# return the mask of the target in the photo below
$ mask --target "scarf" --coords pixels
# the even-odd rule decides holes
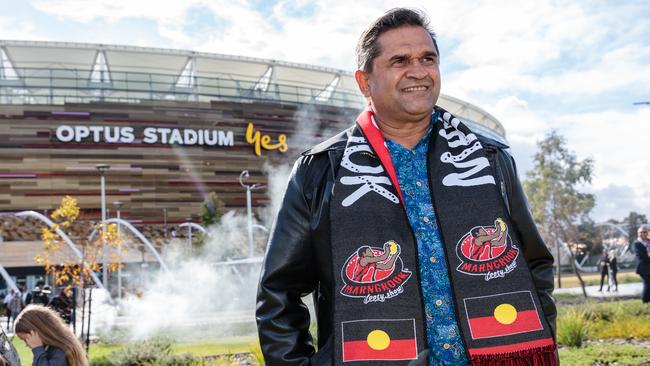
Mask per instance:
[[[549,325],[543,313],[516,231],[512,227],[505,205],[496,185],[494,174],[481,144],[473,133],[450,113],[436,107],[439,117],[433,127],[428,155],[428,167],[431,196],[445,249],[458,326],[471,365],[556,365],[555,345]],[[426,329],[418,267],[417,241],[409,224],[395,170],[383,137],[369,109],[359,116],[347,143],[336,177],[330,209],[333,266],[336,282],[334,305],[335,364],[372,365],[410,365],[427,352]]]

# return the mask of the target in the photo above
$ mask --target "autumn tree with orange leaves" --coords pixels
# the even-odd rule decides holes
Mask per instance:
[[[35,256],[35,260],[37,264],[44,266],[47,274],[52,276],[54,283],[58,286],[75,286],[83,288],[85,283],[92,283],[91,272],[99,272],[101,268],[101,262],[103,251],[107,252],[108,272],[114,272],[122,266],[122,260],[117,253],[125,251],[117,249],[124,245],[124,240],[119,235],[115,224],[106,225],[106,230],[102,231],[101,222],[95,225],[98,235],[81,249],[83,260],[74,255],[68,250],[63,250],[67,245],[57,231],[57,228],[64,232],[70,229],[71,225],[76,221],[80,213],[77,200],[70,196],[64,196],[60,205],[50,216],[54,224],[51,228],[47,227],[42,228],[41,235],[44,251]]]

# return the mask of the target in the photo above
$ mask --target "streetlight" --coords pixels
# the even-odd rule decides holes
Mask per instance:
[[[253,257],[254,252],[253,245],[253,231],[252,208],[252,191],[257,189],[261,189],[266,186],[260,184],[246,185],[243,183],[243,179],[250,177],[248,170],[245,170],[240,173],[239,179],[240,185],[246,190],[247,206],[248,228],[249,257]]]
[[[110,165],[106,164],[97,164],[96,167],[100,174],[101,207],[101,216],[102,238],[101,236],[102,244],[102,269],[103,283],[104,287],[108,290],[108,273],[105,242],[104,243],[104,238],[106,230],[105,222],[106,220],[106,203],[105,180],[105,176],[109,169],[110,169]]]
[[[187,217],[186,220],[189,225],[187,225],[188,227],[188,247],[189,253],[191,256],[192,252],[192,225],[191,225],[193,218],[191,217]]]
[[[116,209],[117,215],[117,223],[118,253],[118,261],[121,261],[121,220],[120,210],[123,205],[123,202],[117,201],[113,203]],[[118,300],[122,301],[121,300],[122,296],[122,280],[121,267],[121,263],[118,263],[117,276],[118,296]]]
[[[640,102],[634,102],[633,105],[650,105],[650,101],[642,101]]]
[[[163,208],[164,229],[164,236],[166,240],[168,236],[168,228],[167,224],[168,218],[168,210],[167,208]]]

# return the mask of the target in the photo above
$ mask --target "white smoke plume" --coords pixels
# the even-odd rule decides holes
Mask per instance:
[[[281,204],[294,160],[300,152],[333,135],[345,126],[324,124],[316,108],[312,106],[305,106],[294,115],[297,125],[295,132],[289,139],[293,156],[277,165],[265,164],[264,169],[268,183],[267,192],[270,202],[268,206],[256,209],[259,220],[254,219],[254,255],[239,264],[228,263],[248,257],[248,223],[246,213],[232,211],[225,214],[217,225],[208,228],[210,234],[206,239],[205,246],[188,254],[188,246],[181,243],[173,250],[167,250],[163,257],[169,268],[169,272],[154,271],[135,271],[126,275],[144,278],[141,296],[130,295],[121,304],[118,315],[105,310],[98,316],[96,324],[102,335],[126,340],[150,338],[156,336],[169,336],[187,341],[241,335],[255,334],[254,312],[256,291],[262,257],[268,235],[260,226],[270,230]]]

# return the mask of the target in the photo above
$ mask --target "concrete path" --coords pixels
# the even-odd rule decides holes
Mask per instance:
[[[619,284],[618,291],[606,291],[606,286],[603,287],[603,291],[599,293],[599,286],[597,285],[586,287],[587,295],[590,297],[600,298],[621,297],[631,297],[636,296],[641,297],[642,289],[642,282],[633,283]],[[582,289],[579,287],[574,287],[570,288],[556,288],[553,294],[582,294]]]

